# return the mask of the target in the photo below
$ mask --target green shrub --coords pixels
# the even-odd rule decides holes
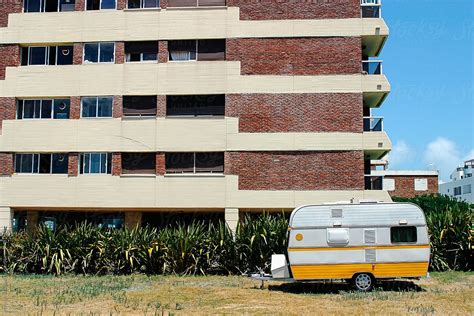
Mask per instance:
[[[468,203],[459,201],[448,196],[436,195],[426,195],[413,198],[394,198],[394,201],[401,202],[411,202],[421,207],[424,211],[426,217],[430,238],[432,257],[430,269],[436,271],[456,270],[467,271],[472,271],[474,263],[472,238],[473,224],[473,205]]]

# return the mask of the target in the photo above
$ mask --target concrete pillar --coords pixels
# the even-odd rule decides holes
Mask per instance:
[[[39,212],[37,211],[27,211],[26,229],[27,231],[31,231],[36,227],[38,226],[39,222]]]
[[[126,228],[132,229],[138,226],[141,226],[142,216],[142,212],[133,211],[131,212],[125,212],[125,219],[124,223]]]
[[[237,208],[226,208],[225,211],[225,220],[227,224],[234,235],[236,232],[237,227],[239,220],[239,209]]]
[[[12,230],[13,211],[12,211],[10,207],[0,207],[0,234],[3,234],[4,232],[8,232]]]

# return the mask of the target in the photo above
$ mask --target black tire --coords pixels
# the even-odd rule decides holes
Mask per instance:
[[[354,275],[352,279],[352,284],[355,289],[362,292],[368,292],[372,290],[374,286],[375,280],[373,276],[371,274],[367,273],[359,273],[355,275]]]

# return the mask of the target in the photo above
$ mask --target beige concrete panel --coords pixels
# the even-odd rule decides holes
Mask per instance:
[[[113,10],[51,13],[31,14],[10,14],[8,27],[0,29],[0,43],[20,43],[24,44],[39,43],[79,42],[100,41],[175,39],[220,38],[255,37],[352,36],[370,36],[377,35],[384,36],[388,35],[388,29],[383,19],[357,19],[283,20],[259,21],[239,21],[239,8],[235,7],[224,8],[167,9],[161,10]]]
[[[106,95],[180,94],[244,93],[308,93],[351,92],[375,92],[384,93],[390,91],[390,86],[384,75],[364,75],[360,74],[346,75],[292,76],[284,76],[240,75],[240,62],[232,61],[214,61],[212,62],[171,62],[160,64],[142,64],[138,63],[122,64],[99,64],[56,66],[36,66],[7,68],[6,79],[0,82],[0,96],[9,97],[85,96]]]
[[[388,151],[391,150],[392,146],[391,142],[386,133],[384,132],[364,132],[363,135],[363,147],[366,151],[367,150]]]
[[[7,232],[11,231],[12,227],[12,223],[13,217],[12,211],[10,207],[0,207],[0,235],[6,232]]]

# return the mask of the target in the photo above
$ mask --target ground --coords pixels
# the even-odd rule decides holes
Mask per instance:
[[[260,283],[244,277],[230,276],[147,276],[143,275],[121,276],[54,276],[10,275],[0,277],[2,298],[0,304],[2,315],[153,315],[208,314],[300,314],[333,313],[422,314],[474,314],[474,273],[445,272],[447,273],[432,273],[431,278],[418,281],[395,281],[382,284],[372,293],[361,293],[352,291],[347,285],[340,283],[314,284],[290,284],[270,283],[260,290]]]

